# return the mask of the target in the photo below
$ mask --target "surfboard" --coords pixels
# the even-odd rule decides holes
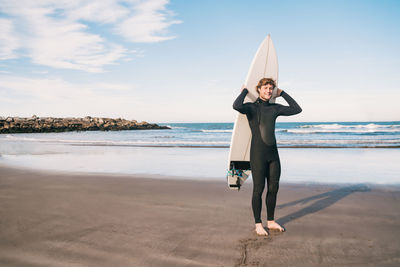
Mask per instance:
[[[228,163],[227,179],[228,185],[230,189],[239,190],[242,185],[251,174],[250,159],[251,132],[246,115],[237,112],[231,139]],[[259,46],[251,64],[244,84],[249,92],[245,98],[244,103],[256,101],[259,95],[255,88],[261,78],[272,78],[276,83],[278,85],[278,61],[275,49],[269,33]],[[271,97],[270,103],[275,103],[275,98],[277,94],[277,90],[278,86],[276,86]],[[238,91],[239,96],[240,91]]]

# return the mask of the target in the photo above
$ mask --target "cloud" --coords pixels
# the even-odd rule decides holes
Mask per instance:
[[[19,43],[17,39],[13,34],[13,25],[12,21],[8,19],[4,19],[0,18],[0,60],[12,59],[17,57],[15,53],[15,50],[19,48]]]
[[[169,20],[167,16],[169,13],[164,6],[169,2],[165,0],[157,0],[153,1],[141,1],[133,7],[136,14],[126,19],[117,27],[117,31],[128,40],[132,42],[140,42],[144,43],[157,42],[173,39],[176,36],[167,36],[163,35],[170,25],[182,23],[182,21],[176,20]]]
[[[34,114],[45,116],[83,116],[90,115],[120,117],[126,117],[132,113],[132,107],[142,108],[145,102],[142,98],[137,96],[137,92],[135,86],[131,84],[97,82],[99,83],[74,83],[59,79],[32,78],[3,75],[0,80],[0,101],[2,104],[0,107],[0,114],[4,115],[21,116],[30,116]]]
[[[44,74],[42,75],[47,74],[50,73],[46,70],[38,70],[36,71],[32,71],[33,74]]]
[[[26,98],[49,99],[55,100],[70,99],[85,99],[97,96],[95,95],[109,97],[113,95],[118,95],[122,92],[132,93],[135,87],[131,84],[115,83],[107,83],[101,82],[84,84],[86,83],[76,83],[68,82],[62,79],[30,78],[14,76],[3,76],[0,80],[0,90],[10,94],[17,93]]]
[[[169,40],[176,37],[167,35],[167,28],[173,24],[181,23],[181,21],[169,19],[174,15],[166,7],[168,0],[149,0],[145,1],[133,0],[122,1],[114,0],[97,1],[81,0],[72,1],[68,0],[44,0],[40,1],[28,0],[22,1],[0,0],[0,11],[8,17],[0,19],[0,59],[8,59],[22,57],[29,57],[33,63],[56,68],[81,70],[89,72],[103,72],[106,65],[114,64],[122,59],[131,58],[133,49],[129,48],[126,43],[121,42],[115,35],[119,35],[129,42],[133,43],[142,42],[149,43]]]

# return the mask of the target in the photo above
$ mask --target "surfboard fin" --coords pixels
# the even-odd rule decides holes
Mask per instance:
[[[240,178],[238,177],[236,182],[237,188],[238,186],[238,192],[240,189],[241,183],[240,182]]]

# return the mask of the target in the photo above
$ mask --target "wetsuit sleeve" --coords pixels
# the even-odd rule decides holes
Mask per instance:
[[[288,116],[297,114],[301,112],[302,110],[302,109],[294,99],[288,94],[284,91],[283,92],[282,90],[281,95],[286,101],[289,105],[290,106],[279,105],[278,115]]]
[[[249,107],[247,104],[243,104],[243,102],[248,92],[248,90],[246,89],[244,89],[234,102],[233,105],[233,109],[234,109],[243,114],[247,114],[249,111]]]

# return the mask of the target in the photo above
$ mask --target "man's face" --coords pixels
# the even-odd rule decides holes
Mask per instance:
[[[260,98],[265,101],[270,99],[272,95],[273,90],[273,86],[269,84],[268,84],[261,86],[261,87],[259,91]]]

